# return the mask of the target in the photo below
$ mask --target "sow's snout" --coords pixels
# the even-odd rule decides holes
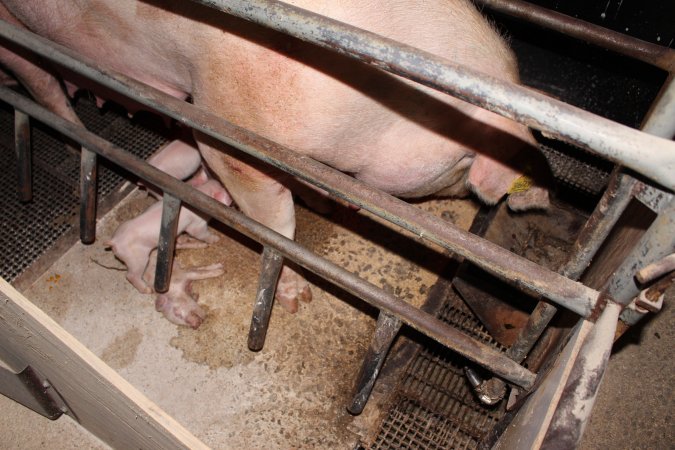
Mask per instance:
[[[515,211],[521,211],[533,209],[546,209],[550,206],[549,195],[549,187],[552,179],[552,175],[547,161],[539,150],[536,141],[529,130],[524,126],[493,114],[488,114],[489,121],[477,132],[481,133],[482,142],[466,177],[466,184],[469,190],[476,194],[485,204],[494,205],[506,195],[509,208]]]

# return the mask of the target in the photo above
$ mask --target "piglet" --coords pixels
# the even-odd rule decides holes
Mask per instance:
[[[152,289],[143,279],[143,274],[148,264],[150,253],[158,244],[162,212],[162,202],[160,201],[151,206],[139,216],[124,223],[118,227],[113,236],[105,245],[111,248],[116,257],[127,265],[127,279],[139,292],[147,294],[152,293]],[[194,238],[210,244],[218,241],[218,237],[209,230],[206,218],[188,207],[181,207],[177,229],[177,235],[185,232]],[[232,199],[220,183],[215,180],[210,180],[196,188],[205,194],[228,206],[232,203]]]
[[[164,293],[158,293],[155,302],[155,307],[158,312],[162,312],[165,317],[174,324],[188,326],[194,329],[199,328],[205,317],[205,311],[197,304],[198,294],[192,292],[192,282],[219,276],[224,273],[223,264],[219,263],[201,267],[196,267],[184,269],[178,262],[174,260],[170,285],[168,291]],[[143,276],[144,281],[150,286],[154,285],[154,280],[157,262],[157,251],[153,250],[150,256],[148,265]]]
[[[148,163],[158,169],[180,180],[184,180],[192,176],[186,183],[196,187],[206,182],[209,178],[202,164],[201,156],[197,148],[181,140],[174,140],[161,149],[161,150],[147,160]],[[148,191],[148,194],[158,199],[162,197],[161,191],[157,187],[143,183]]]

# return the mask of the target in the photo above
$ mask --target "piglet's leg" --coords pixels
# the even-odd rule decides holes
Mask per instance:
[[[191,281],[194,281],[212,278],[222,275],[224,272],[224,267],[222,263],[216,263],[211,265],[206,266],[183,269],[182,270],[184,273],[185,278]]]
[[[140,293],[149,294],[153,292],[152,288],[148,285],[147,285],[143,279],[143,274],[146,268],[147,262],[147,255],[145,255],[145,259],[139,256],[133,256],[127,259],[123,259],[123,260],[127,266],[127,273],[126,278]]]
[[[208,244],[214,244],[218,242],[220,237],[208,229],[208,225],[205,220],[201,220],[199,224],[195,224],[187,228],[186,232],[192,237]]]
[[[194,238],[188,235],[182,234],[177,238],[176,245],[175,249],[203,249],[208,247],[207,243]]]
[[[243,162],[230,156],[226,153],[231,150],[214,142],[207,137],[199,135],[197,137],[202,155],[212,170],[220,179],[244,214],[289,238],[293,239],[295,230],[295,219],[293,201],[291,192],[276,179],[278,173],[267,173],[262,171],[251,162]],[[297,311],[299,298],[308,302],[311,298],[308,283],[301,276],[291,269],[285,267],[281,273],[275,297],[285,309],[291,312]]]
[[[197,303],[197,295],[192,293],[192,282],[219,276],[224,273],[223,265],[219,263],[207,266],[184,269],[179,263],[174,262],[169,290],[165,293],[158,295],[155,302],[155,309],[160,312],[172,323],[196,329],[201,325],[206,315],[204,311]],[[149,283],[153,283],[156,265],[156,253],[154,251],[144,275],[145,280]]]
[[[306,280],[299,274],[288,266],[283,266],[277,286],[275,297],[286,310],[292,313],[298,312],[298,301],[302,301],[307,303],[312,300],[312,293]]]

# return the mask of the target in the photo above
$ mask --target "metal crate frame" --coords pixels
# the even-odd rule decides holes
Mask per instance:
[[[675,110],[673,79],[674,51],[649,44],[630,47],[629,54],[654,55],[648,61],[671,72],[643,130],[666,139],[628,128],[517,85],[490,78],[420,50],[280,2],[268,0],[241,1],[195,0],[194,1],[346,55],[436,89],[525,124],[564,141],[586,149],[642,174],[664,187],[652,186],[617,168],[612,183],[581,234],[573,263],[561,274],[554,273],[420,211],[399,200],[231,124],[203,110],[123,76],[104,72],[67,49],[5,23],[0,24],[0,36],[13,42],[222,141],[398,225],[461,256],[502,279],[508,280],[580,315],[582,319],[561,360],[576,365],[581,354],[595,345],[605,346],[613,321],[638,291],[632,279],[635,270],[675,251],[672,227],[675,217],[671,192],[675,187],[675,143],[668,140],[674,133],[675,125],[669,120]],[[17,113],[17,136],[21,136],[28,125],[23,113],[36,118],[84,146],[81,173],[81,240],[89,244],[95,237],[96,155],[103,156],[145,180],[164,189],[164,212],[155,287],[161,292],[168,284],[176,228],[172,228],[182,201],[264,244],[263,269],[250,335],[251,347],[263,344],[274,284],[284,256],[379,308],[380,312],[377,329],[356,391],[372,388],[377,371],[402,323],[407,324],[517,386],[531,390],[536,376],[518,363],[519,355],[504,355],[317,256],[302,247],[153,168],[96,135],[51,114],[8,89],[0,88],[0,97],[22,113]],[[660,214],[604,291],[597,291],[575,281],[591,259],[631,197],[642,198]],[[533,313],[535,331],[548,323],[543,318],[556,309],[547,302],[540,302],[539,316]],[[17,151],[25,176],[27,150],[18,138]],[[605,367],[606,359],[583,364],[583,371]],[[615,39],[608,39],[616,49],[627,49]],[[570,402],[582,395],[573,392],[566,397]],[[588,29],[579,31],[583,37],[592,34]],[[593,399],[597,387],[590,386]]]

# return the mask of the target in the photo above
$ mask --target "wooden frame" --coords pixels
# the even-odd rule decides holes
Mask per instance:
[[[114,448],[161,449],[204,449],[209,448],[148,399],[65,330],[0,277],[0,356],[12,369],[20,370],[29,365],[44,375],[68,405],[68,414],[89,431]]]

